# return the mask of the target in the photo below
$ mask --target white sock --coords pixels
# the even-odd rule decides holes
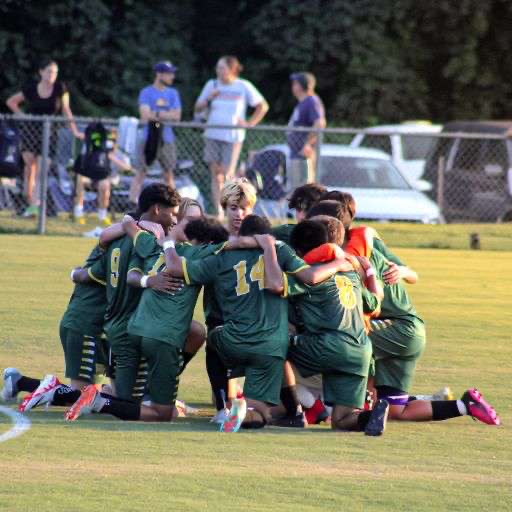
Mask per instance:
[[[456,401],[459,412],[462,415],[468,415],[467,407],[466,406],[463,401],[459,399],[459,400]]]
[[[83,215],[83,206],[79,205],[75,205],[74,208],[74,216],[77,217],[82,217]]]
[[[98,208],[98,218],[101,222],[102,221],[107,217],[107,209],[103,208]]]

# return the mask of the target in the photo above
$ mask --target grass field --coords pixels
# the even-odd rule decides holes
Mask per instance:
[[[0,511],[85,511],[93,510],[128,511],[201,510],[302,511],[325,510],[376,511],[425,511],[512,510],[512,407],[510,399],[512,360],[510,301],[512,252],[464,251],[423,249],[400,249],[396,252],[420,272],[421,281],[410,290],[418,310],[427,322],[428,346],[418,369],[415,386],[417,393],[430,392],[449,384],[458,395],[473,384],[481,389],[502,416],[503,426],[496,429],[463,417],[447,422],[420,424],[390,424],[383,438],[369,438],[357,433],[332,433],[325,427],[316,427],[300,432],[274,428],[259,432],[222,435],[204,417],[181,420],[169,425],[126,423],[107,417],[89,417],[68,425],[62,419],[63,409],[35,410],[28,414],[33,428],[19,438],[0,444]],[[93,244],[90,240],[68,237],[0,236],[0,241],[0,366],[16,366],[26,374],[36,376],[51,372],[62,376],[63,363],[58,333],[58,323],[72,289],[68,276],[70,267],[81,263]],[[204,410],[204,416],[211,412],[203,355],[192,362],[182,378],[179,396]],[[0,414],[0,434],[10,427],[7,417]]]

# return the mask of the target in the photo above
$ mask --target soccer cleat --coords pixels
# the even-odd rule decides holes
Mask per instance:
[[[225,408],[227,409],[222,409],[218,411],[217,412],[210,420],[210,423],[215,423],[220,425],[224,423],[225,422],[227,418],[229,413],[229,409]]]
[[[301,412],[293,416],[286,416],[272,421],[272,426],[284,427],[293,428],[305,428],[308,424],[305,413]]]
[[[84,215],[74,216],[74,222],[79,225],[83,226],[86,224],[86,220]]]
[[[31,205],[26,208],[22,215],[22,217],[27,218],[33,218],[38,216],[39,214],[39,207],[34,205]]]
[[[110,217],[108,216],[103,219],[99,219],[100,224],[104,227],[109,227],[112,223],[112,221]]]
[[[3,372],[3,381],[4,385],[0,396],[3,401],[7,403],[15,401],[18,393],[17,384],[18,380],[22,377],[21,373],[15,368],[6,368]]]
[[[305,417],[308,425],[318,424],[322,422],[326,421],[329,416],[329,414],[326,409],[324,403],[319,399],[317,399],[311,408],[304,408]]]
[[[23,413],[27,412],[38,405],[49,404],[52,402],[56,389],[61,385],[60,381],[53,375],[47,375],[42,379],[40,384],[36,390],[26,396],[21,403],[18,410]]]
[[[501,424],[501,420],[492,406],[484,400],[484,398],[476,388],[466,390],[461,399],[465,405],[468,413],[473,419],[478,420],[486,424],[498,426]]]
[[[370,417],[366,426],[364,430],[365,435],[372,436],[378,436],[382,435],[385,430],[386,426],[389,409],[389,403],[385,400],[382,399],[377,401],[375,405],[370,414]]]
[[[95,385],[91,384],[84,387],[79,398],[68,410],[65,414],[64,417],[66,421],[75,421],[79,417],[83,415],[91,413],[93,410],[95,400],[98,395],[97,389]]]
[[[247,406],[246,402],[244,398],[237,398],[232,401],[232,407],[227,416],[223,422],[220,427],[221,432],[233,433],[237,432],[240,428],[245,417],[247,413]]]

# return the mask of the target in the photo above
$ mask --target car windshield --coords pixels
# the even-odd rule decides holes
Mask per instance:
[[[330,156],[321,156],[319,170],[319,182],[328,187],[359,188],[400,189],[410,189],[409,185],[399,172],[390,162],[381,159],[354,157]]]
[[[431,136],[401,135],[402,145],[403,160],[426,160],[427,157],[434,143],[434,137]]]

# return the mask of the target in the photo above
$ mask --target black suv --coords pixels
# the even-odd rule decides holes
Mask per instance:
[[[432,184],[432,190],[428,193],[434,201],[439,199],[439,188],[438,177],[440,156],[444,157],[444,176],[442,187],[442,212],[448,222],[458,221],[497,222],[512,221],[512,121],[473,121],[471,122],[450,122],[443,127],[442,133],[458,134],[452,138],[438,138],[432,149],[426,162],[424,178]],[[465,138],[462,134],[482,134],[480,138]]]

